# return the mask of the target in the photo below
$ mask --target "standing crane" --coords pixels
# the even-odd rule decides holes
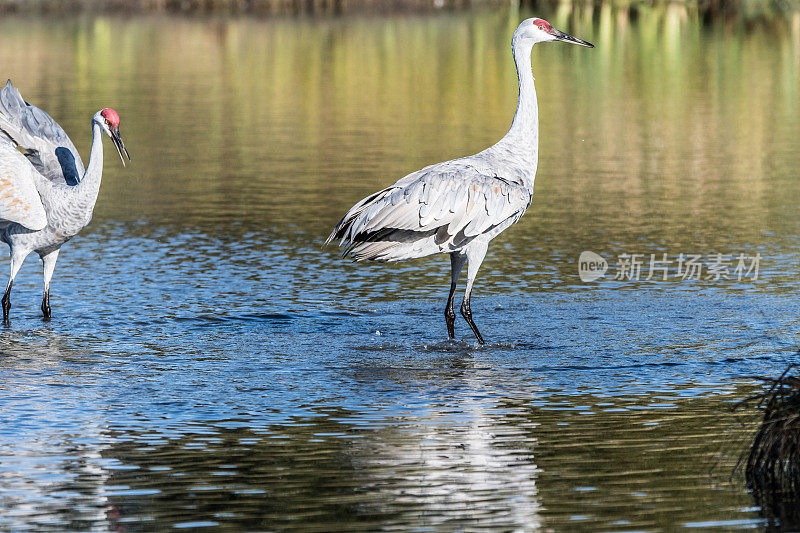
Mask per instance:
[[[538,107],[531,65],[532,46],[539,42],[562,41],[592,48],[592,44],[555,29],[544,19],[532,18],[523,21],[514,32],[511,44],[519,82],[518,106],[510,129],[499,142],[477,154],[429,166],[406,176],[387,188],[365,198],[352,207],[336,226],[325,243],[338,239],[345,248],[343,254],[357,260],[400,261],[441,253],[451,254],[451,285],[445,312],[449,338],[454,339],[455,313],[453,307],[454,294],[463,265],[468,262],[467,281],[460,312],[482,345],[484,340],[472,318],[470,297],[474,281],[491,239],[519,220],[531,203],[538,160]]]
[[[10,298],[13,281],[25,258],[34,250],[43,262],[44,291],[41,307],[45,320],[51,317],[49,286],[61,246],[77,234],[90,222],[100,187],[103,165],[102,134],[106,134],[111,138],[125,166],[124,154],[130,159],[119,132],[120,117],[115,110],[106,108],[96,113],[92,118],[93,139],[88,167],[84,168],[79,153],[62,128],[44,111],[26,102],[9,80],[0,93],[0,238],[10,246],[10,278],[2,298],[3,320],[5,325],[9,325]]]

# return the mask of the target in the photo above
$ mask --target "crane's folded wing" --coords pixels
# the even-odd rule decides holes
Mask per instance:
[[[1,141],[0,146],[0,222],[15,222],[31,230],[36,231],[43,229],[47,226],[47,219],[44,207],[34,181],[36,171],[17,149],[7,141]]]
[[[471,169],[443,172],[423,169],[414,180],[406,179],[363,200],[353,207],[334,230],[328,240],[338,238],[348,248],[344,251],[357,259],[396,260],[455,250],[467,244],[478,235],[489,234],[493,236],[518,220],[530,204],[531,196],[524,186],[496,176],[488,176]]]

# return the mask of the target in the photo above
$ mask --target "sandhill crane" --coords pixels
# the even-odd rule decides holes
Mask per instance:
[[[350,209],[327,238],[326,244],[337,238],[345,249],[343,254],[356,260],[399,261],[441,253],[449,253],[451,260],[451,285],[445,312],[449,338],[453,340],[455,316],[453,301],[458,279],[464,265],[468,261],[467,282],[461,312],[480,343],[484,340],[473,320],[470,305],[470,295],[477,272],[486,254],[489,241],[519,219],[531,203],[538,158],[538,107],[531,67],[532,46],[538,42],[562,41],[592,48],[592,44],[557,30],[543,19],[531,18],[522,22],[514,32],[511,44],[519,82],[518,106],[510,129],[500,141],[478,154],[429,166],[406,176],[387,188],[365,198]]]
[[[0,238],[10,246],[10,278],[2,300],[4,325],[9,323],[10,298],[13,281],[25,258],[32,252],[37,252],[43,263],[44,290],[41,308],[45,319],[51,318],[49,285],[61,246],[73,237],[90,222],[99,191],[103,166],[102,134],[107,134],[112,140],[124,164],[123,153],[130,159],[119,132],[120,117],[115,110],[107,108],[97,112],[92,118],[93,138],[89,163],[85,169],[78,152],[64,131],[47,113],[25,101],[9,80],[0,93]]]

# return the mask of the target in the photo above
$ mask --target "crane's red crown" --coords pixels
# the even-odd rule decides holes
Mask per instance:
[[[553,29],[553,27],[546,21],[542,19],[534,19],[533,24],[540,28],[542,30],[548,33],[552,33]]]
[[[117,112],[110,108],[106,108],[101,111],[101,115],[106,119],[111,126],[118,127],[120,123],[120,118]]]

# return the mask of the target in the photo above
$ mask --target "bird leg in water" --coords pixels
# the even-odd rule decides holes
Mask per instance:
[[[50,320],[51,316],[50,297],[49,290],[44,290],[43,297],[41,307],[43,314],[45,320]]]
[[[460,274],[466,259],[466,256],[457,252],[450,253],[451,263],[451,286],[445,311],[445,316],[449,339],[454,339],[454,325],[456,317],[453,304],[454,302],[454,296]]]
[[[477,338],[480,344],[485,344],[485,342],[477,327],[472,318],[472,311],[471,313],[469,294],[467,294],[464,299],[460,310],[462,315],[469,325]]]
[[[3,322],[6,327],[10,324],[9,317],[11,304],[10,297],[13,281],[23,262],[27,254],[21,254],[12,249],[10,264],[10,275],[8,284],[4,295],[2,299],[3,317]]]
[[[478,271],[487,251],[488,243],[478,242],[473,242],[467,249],[466,257],[468,260],[468,278],[464,298],[460,310],[462,315],[469,325],[477,338],[480,344],[485,344],[484,340],[472,318],[472,314],[470,304],[470,297],[473,284]]]
[[[10,297],[13,280],[10,280],[8,284],[5,292],[2,298],[3,322],[6,326],[10,325],[9,317],[11,304]]]
[[[42,256],[43,269],[44,289],[43,298],[41,307],[44,319],[48,321],[51,317],[50,298],[49,289],[50,283],[55,267],[59,252],[59,248]]]

